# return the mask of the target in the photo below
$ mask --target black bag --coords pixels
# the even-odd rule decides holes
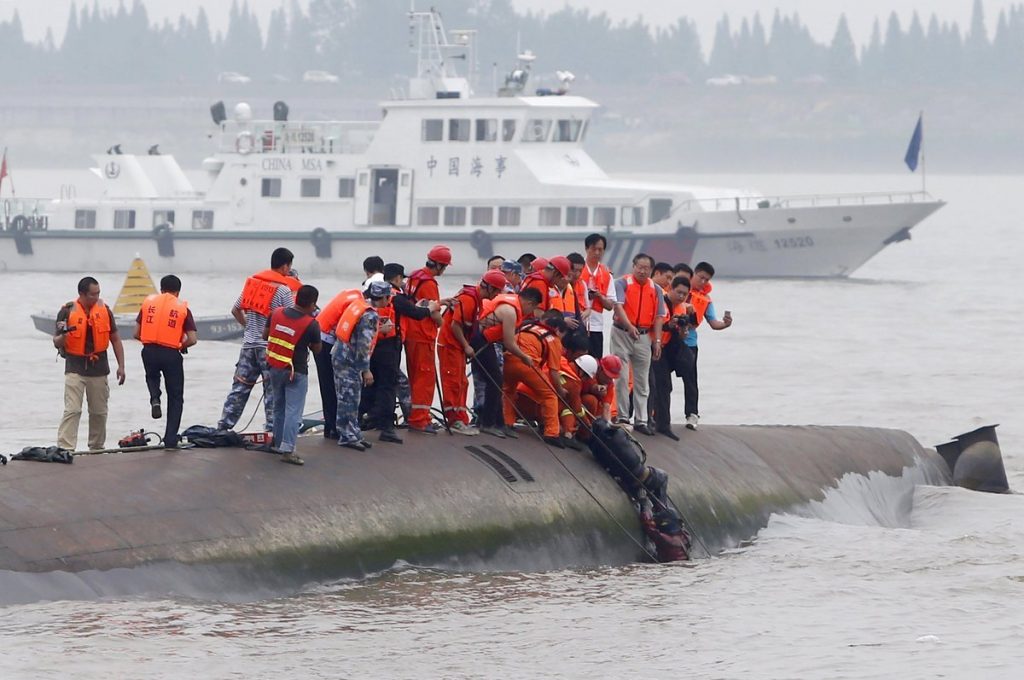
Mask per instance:
[[[181,436],[197,447],[204,448],[235,447],[244,447],[246,443],[240,434],[231,430],[218,430],[211,427],[199,425],[193,425],[182,432]]]
[[[74,456],[72,452],[55,446],[44,447],[38,446],[26,447],[18,453],[13,455],[11,459],[15,460],[45,462],[54,462],[68,464],[72,464]]]

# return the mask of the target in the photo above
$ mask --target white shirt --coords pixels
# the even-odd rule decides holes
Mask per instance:
[[[604,318],[607,312],[601,312],[593,309],[588,321],[588,330],[594,332],[602,332],[604,327]],[[604,294],[613,303],[618,302],[615,290],[614,279],[610,275],[607,290]],[[591,269],[589,265],[585,265],[592,279],[596,277],[597,267]]]

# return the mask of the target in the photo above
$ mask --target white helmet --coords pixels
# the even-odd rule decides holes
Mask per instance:
[[[575,362],[579,368],[591,378],[595,377],[598,367],[598,362],[592,355],[582,355],[575,360]]]

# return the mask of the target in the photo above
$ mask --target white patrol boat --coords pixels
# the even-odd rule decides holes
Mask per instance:
[[[380,122],[291,121],[286,103],[276,103],[271,120],[255,119],[248,104],[238,103],[229,119],[221,102],[211,108],[218,131],[215,152],[203,162],[204,186],[195,186],[171,155],[120,155],[117,148],[93,158],[104,187],[100,198],[8,199],[1,203],[0,271],[111,271],[137,253],[164,271],[187,273],[218,271],[250,272],[268,266],[271,250],[282,245],[294,251],[296,268],[306,275],[357,275],[364,257],[372,254],[416,268],[432,245],[443,242],[453,248],[453,274],[478,274],[492,253],[514,258],[527,250],[543,257],[582,250],[585,235],[599,231],[608,237],[607,262],[614,272],[626,271],[633,255],[642,251],[668,263],[709,261],[726,277],[846,277],[888,244],[909,238],[910,229],[944,204],[923,192],[817,196],[774,196],[608,177],[583,148],[597,103],[567,93],[573,74],[558,71],[562,88],[525,93],[533,55],[526,52],[495,96],[474,97],[475,31],[445,31],[438,13],[412,11],[409,16],[416,41],[417,71],[404,95],[384,103]],[[456,61],[471,65],[466,77],[455,72]]]

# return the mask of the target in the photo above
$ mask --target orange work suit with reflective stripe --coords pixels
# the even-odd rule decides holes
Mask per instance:
[[[406,337],[405,345],[407,372],[410,384],[411,400],[411,408],[409,423],[411,427],[422,429],[430,424],[430,409],[434,401],[437,378],[435,351],[437,327],[433,320],[428,317],[419,322],[403,318],[403,333]],[[414,290],[409,291],[414,302],[425,300],[439,301],[439,292],[436,280],[430,278],[419,281]]]
[[[450,425],[460,421],[468,425],[470,418],[467,402],[469,380],[467,374],[467,358],[462,346],[455,337],[450,327],[453,322],[461,325],[468,341],[471,329],[476,321],[480,311],[479,299],[468,293],[461,292],[454,299],[454,308],[445,315],[439,335],[437,350],[440,374],[442,408],[446,421]]]
[[[513,405],[517,403],[519,385],[525,385],[532,393],[539,408],[539,415],[544,424],[543,435],[553,437],[559,436],[559,419],[558,398],[552,386],[544,375],[548,361],[560,361],[561,350],[560,343],[554,335],[544,340],[537,334],[543,331],[542,327],[536,326],[537,331],[523,330],[517,336],[517,345],[533,360],[534,366],[528,366],[516,356],[508,352],[505,353],[503,396],[504,419],[507,426],[513,426],[516,416]]]

